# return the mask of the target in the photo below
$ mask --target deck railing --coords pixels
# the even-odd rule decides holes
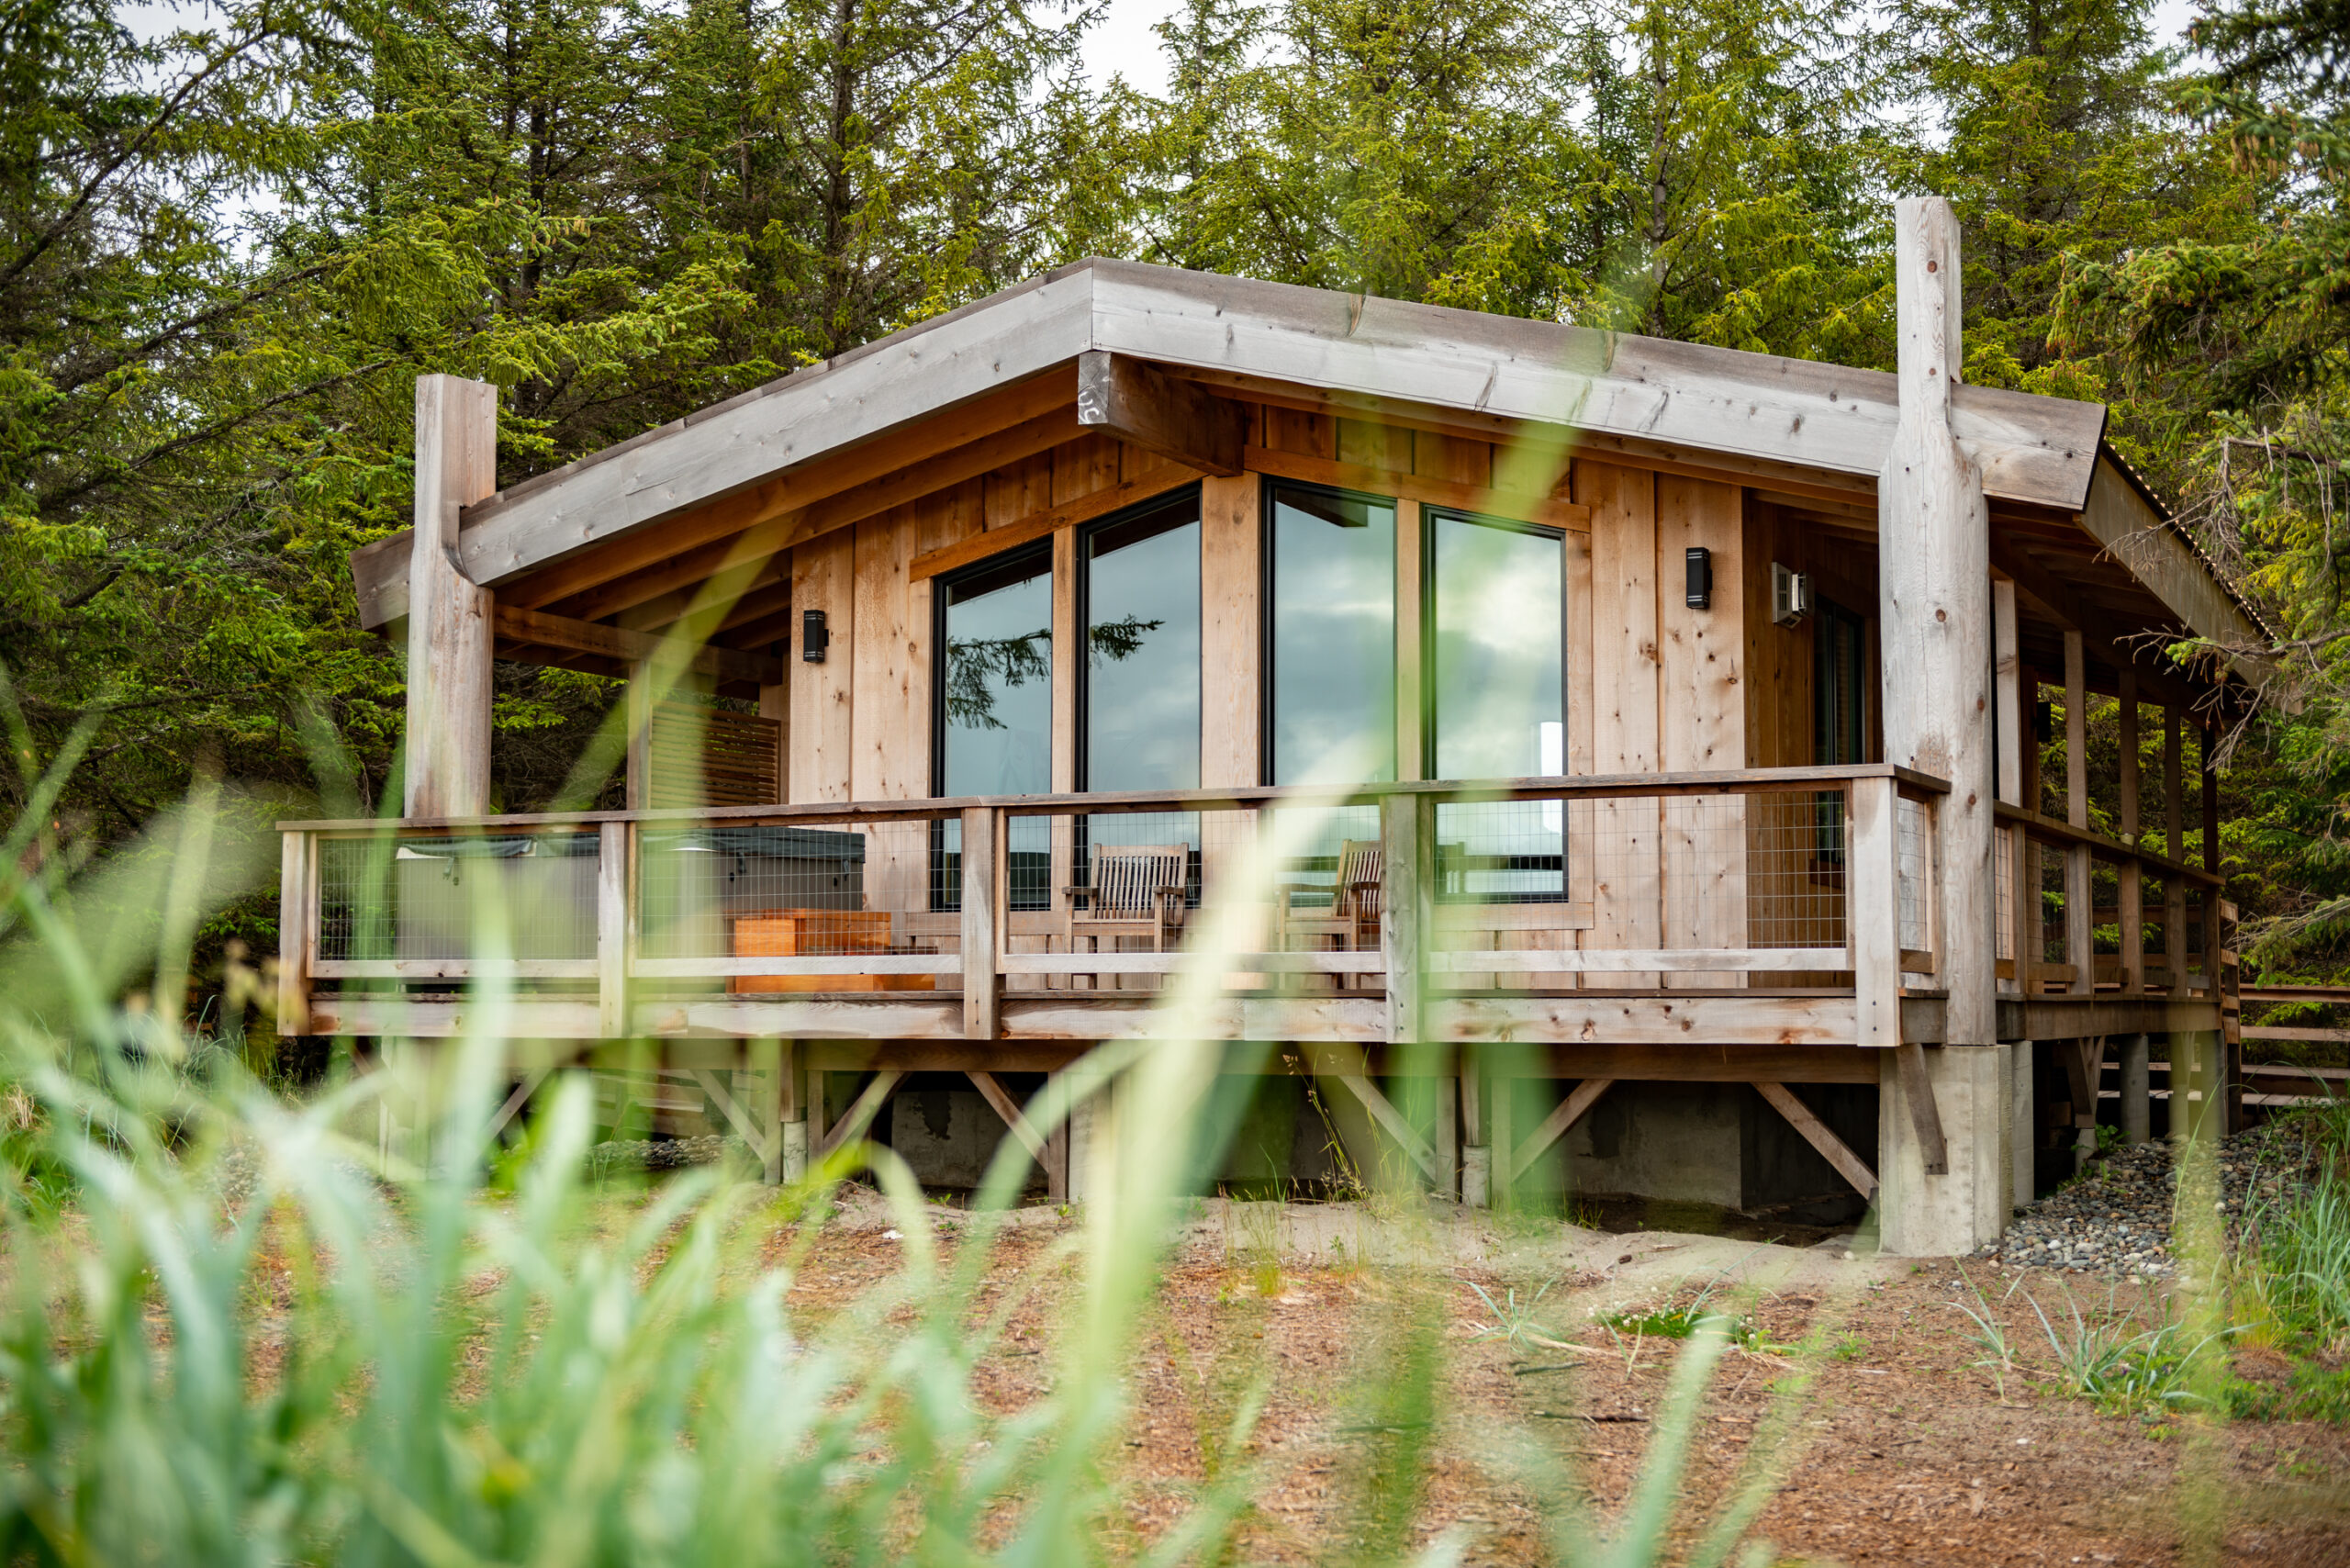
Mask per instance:
[[[2025,995],[2187,997],[2231,989],[2225,977],[2233,961],[2224,939],[2230,915],[2220,876],[2103,834],[2004,804],[1997,808],[2000,976],[2006,988]],[[2020,964],[2016,933],[2023,933]]]
[[[313,996],[343,990],[431,999],[496,979],[526,994],[593,1005],[599,1034],[622,1036],[641,1005],[679,996],[881,998],[879,992],[960,992],[965,1036],[993,1038],[1003,999],[1038,991],[1112,1003],[1184,985],[1215,993],[1383,1000],[1389,1037],[1408,1037],[1427,998],[1588,991],[1788,991],[1855,995],[1860,1043],[1893,1043],[1905,983],[1935,984],[1933,817],[1943,784],[1874,765],[1715,773],[1021,797],[407,822],[285,823],[282,1014],[297,1027]]]

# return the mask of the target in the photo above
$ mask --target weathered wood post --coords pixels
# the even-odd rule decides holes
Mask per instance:
[[[417,381],[413,537],[409,565],[404,814],[412,818],[483,814],[488,804],[494,614],[492,592],[467,578],[458,558],[460,510],[496,491],[496,388],[489,384],[431,374]]]
[[[1908,1255],[1960,1253],[1998,1236],[2008,1215],[2008,1174],[2000,1159],[2007,1102],[1997,1031],[1993,870],[1992,616],[1987,514],[1979,469],[1953,437],[1949,414],[1962,354],[1958,228],[1947,201],[1918,196],[1897,204],[1897,310],[1900,419],[1879,483],[1880,585],[1886,759],[1951,781],[1938,813],[1941,970],[1946,992],[1944,1047],[1925,1051],[1925,1072],[1901,1072],[1898,1050],[1886,1052],[1881,1073],[1880,1228],[1886,1250]],[[1930,1091],[1947,1145],[1948,1174],[1930,1175],[1919,1131],[1935,1121],[1912,1112],[1909,1098]]]
[[[2027,693],[2029,676],[2021,661],[2016,584],[2004,577],[1992,584],[1998,763],[1998,797],[2012,806],[2038,805],[2026,800],[2028,748],[2036,745]],[[2008,1110],[2003,1135],[2009,1207],[2031,1202],[2036,1187],[2034,1065],[2035,1045],[2025,1039],[1998,1047]],[[2038,870],[2022,824],[2011,824],[2002,846],[1995,831],[1995,854],[2002,856],[2010,879],[2007,912],[2010,924],[2009,991],[2020,998],[2029,994],[2035,950],[2037,890],[2031,884]]]

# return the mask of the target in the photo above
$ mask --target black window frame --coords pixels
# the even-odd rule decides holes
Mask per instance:
[[[1042,558],[1049,604],[1053,584],[1052,539],[1048,537],[1019,544],[932,579],[931,628],[930,774],[933,798],[946,797],[947,618],[950,592],[955,587],[999,574],[1007,574],[1032,559]],[[960,911],[960,851],[946,849],[945,820],[933,817],[929,830],[931,913],[949,913]],[[1013,879],[1011,867],[1007,866],[1008,909],[1022,911],[1051,908],[1051,878],[1048,865],[1043,879],[1041,904],[1034,892],[1024,895]],[[1047,751],[1049,758],[1051,714],[1047,714]],[[1048,618],[1046,630],[1048,652],[1051,628]]]
[[[1315,495],[1387,506],[1394,511],[1396,527],[1401,525],[1402,497],[1304,481],[1268,477],[1259,487],[1259,666],[1258,677],[1259,715],[1259,784],[1269,787],[1274,784],[1275,682],[1276,678],[1274,592],[1276,569],[1275,510],[1282,494]],[[1391,662],[1396,628],[1400,622],[1398,591],[1391,561]],[[1401,756],[1393,756],[1394,770],[1401,773]],[[1394,737],[1391,732],[1387,741],[1393,754]]]
[[[1079,527],[1073,539],[1071,599],[1076,648],[1072,727],[1074,789],[1077,793],[1091,793],[1090,752],[1091,583],[1090,543],[1096,535],[1147,520],[1157,512],[1174,510],[1188,504],[1190,525],[1199,529],[1203,546],[1205,541],[1203,487],[1196,482],[1150,498]],[[1080,812],[1073,817],[1070,853],[1072,883],[1090,886],[1090,815]],[[1199,908],[1202,884],[1201,847],[1193,844],[1186,861],[1186,907]],[[1205,638],[1204,566],[1203,562],[1202,654],[1197,708],[1203,719],[1205,710]]]

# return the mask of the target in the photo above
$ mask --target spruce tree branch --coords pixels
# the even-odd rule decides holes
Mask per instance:
[[[126,163],[141,152],[178,113],[203,84],[254,44],[270,36],[274,29],[263,27],[246,35],[189,78],[141,130],[87,180],[67,210],[0,274],[0,287],[8,285],[50,248],[77,220],[109,179]]]

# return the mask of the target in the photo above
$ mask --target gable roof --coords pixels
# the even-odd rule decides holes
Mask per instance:
[[[1593,456],[1688,464],[1761,485],[1807,484],[1863,498],[1872,491],[1899,416],[1892,374],[1121,261],[1094,259],[1066,266],[525,481],[464,510],[459,562],[472,580],[495,588],[764,486],[777,496],[761,516],[788,506],[793,475],[889,435],[1035,383],[1096,349],[1127,355],[1237,394],[1302,388],[1369,415],[1418,416]],[[1953,387],[1953,429],[1980,466],[1989,498],[2056,513],[2082,513],[2099,469],[2103,406],[1994,388]],[[363,624],[380,627],[405,612],[406,533],[354,553]],[[2226,595],[2209,586],[2166,604],[2199,632]]]

